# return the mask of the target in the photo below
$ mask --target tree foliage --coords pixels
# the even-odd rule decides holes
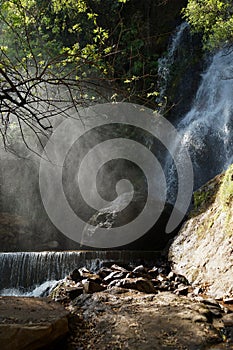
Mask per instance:
[[[194,31],[200,32],[203,36],[204,47],[208,49],[214,49],[226,45],[233,44],[233,5],[232,0],[189,0],[187,7],[183,10],[185,19],[190,23]]]
[[[157,73],[157,57],[145,51],[145,40],[143,31],[145,25],[137,11],[130,17],[121,15],[128,0],[0,0],[0,82],[1,86],[0,101],[1,134],[7,147],[7,132],[12,123],[17,123],[24,138],[24,126],[29,127],[39,136],[53,127],[52,119],[59,114],[70,116],[70,109],[75,109],[82,104],[89,104],[96,101],[107,84],[108,92],[110,83],[113,96],[121,95],[121,99],[141,99],[145,102],[154,92],[154,77]]]
[[[13,124],[18,124],[22,136],[26,144],[25,133],[25,127],[33,130],[40,140],[41,135],[52,129],[53,118],[59,115],[70,116],[70,109],[75,109],[79,106],[89,104],[94,100],[98,99],[96,90],[101,91],[101,84],[108,74],[109,67],[106,57],[114,48],[107,44],[108,32],[98,24],[98,15],[92,9],[85,0],[53,0],[49,1],[43,0],[2,0],[0,4],[0,28],[1,32],[0,45],[0,82],[1,86],[0,99],[0,109],[1,125],[0,129],[6,148],[8,131]]]

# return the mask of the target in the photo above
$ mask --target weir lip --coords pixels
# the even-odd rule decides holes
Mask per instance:
[[[32,252],[6,252],[0,253],[0,294],[2,289],[11,289],[15,288],[24,291],[30,291],[35,287],[47,281],[58,280],[63,278],[69,274],[73,269],[85,266],[95,271],[103,265],[111,265],[115,263],[121,265],[129,264],[138,265],[142,263],[151,266],[160,258],[162,253],[158,251],[138,251],[118,250],[109,251],[90,251],[92,250],[82,251],[78,250],[76,251],[54,251]]]

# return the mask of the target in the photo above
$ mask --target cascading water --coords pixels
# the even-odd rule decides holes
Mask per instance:
[[[189,24],[186,22],[182,22],[177,28],[172,36],[171,41],[168,47],[167,55],[162,57],[158,60],[158,79],[159,95],[157,101],[160,107],[159,108],[160,111],[164,111],[163,110],[166,104],[166,91],[169,83],[169,79],[172,67],[175,61],[182,43],[185,34],[188,29],[189,31]]]
[[[79,268],[84,266],[93,271],[97,270],[104,264],[111,264],[116,263],[125,264],[130,262],[136,265],[146,260],[148,263],[156,258],[156,252],[119,251],[76,251],[54,252],[46,252],[36,252],[0,253],[0,295],[17,295],[40,296],[58,281],[66,276],[76,268]]]
[[[195,97],[191,110],[183,117],[178,121],[176,127],[179,132],[182,139],[182,144],[188,149],[192,160],[194,171],[194,189],[198,188],[216,175],[226,169],[233,161],[233,106],[232,102],[233,96],[233,47],[220,51],[213,56],[209,67],[203,75],[202,80]],[[172,196],[175,187],[174,178],[174,168],[169,160],[166,166],[166,170],[168,174],[170,194],[173,202]],[[176,149],[176,143],[172,146]]]

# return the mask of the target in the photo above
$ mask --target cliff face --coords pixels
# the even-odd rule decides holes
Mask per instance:
[[[175,28],[181,21],[181,11],[187,4],[187,0],[173,1],[175,0],[148,0],[144,1],[140,0],[131,0],[126,3],[124,12],[123,13],[123,17],[129,21],[134,21],[134,16],[137,12],[137,14],[144,24],[141,29],[143,32],[143,36],[146,41],[146,49],[150,51],[150,53],[155,53],[162,54],[166,49],[169,38],[172,32]]]
[[[194,208],[190,215],[190,217],[183,226],[179,234],[170,247],[169,258],[176,272],[182,274],[190,281],[202,287],[204,291],[216,298],[233,297],[233,166],[232,164],[224,174],[219,175],[198,190],[194,195]]]

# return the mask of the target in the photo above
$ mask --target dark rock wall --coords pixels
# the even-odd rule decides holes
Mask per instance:
[[[174,0],[131,0],[126,4],[124,13],[123,14],[128,20],[133,19],[136,12],[141,18],[144,25],[141,30],[144,32],[144,39],[146,37],[147,49],[151,54],[155,53],[159,55],[163,53],[166,49],[168,42],[170,36],[175,27],[181,23],[181,9],[187,5],[187,0],[176,1]]]

